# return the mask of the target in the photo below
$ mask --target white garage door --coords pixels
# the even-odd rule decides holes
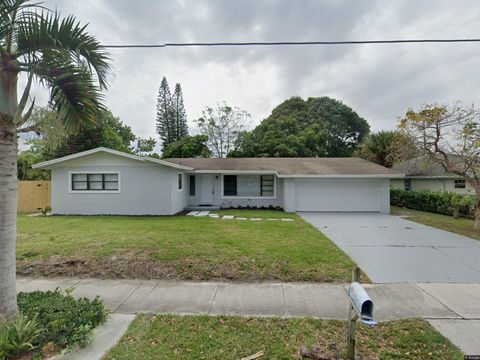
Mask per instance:
[[[375,179],[297,179],[295,184],[296,192],[296,211],[380,211],[380,181]]]

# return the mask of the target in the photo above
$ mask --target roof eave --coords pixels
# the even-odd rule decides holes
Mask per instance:
[[[386,178],[390,179],[395,178],[403,178],[406,176],[402,174],[276,174],[280,178],[358,178]]]
[[[182,170],[193,170],[193,168],[154,158],[148,157],[144,157],[123,152],[103,147],[99,147],[97,148],[69,155],[59,158],[31,165],[33,169],[49,169],[53,166],[60,164],[64,162],[80,158],[97,153],[103,152],[143,162],[148,161],[164,165],[170,167]]]

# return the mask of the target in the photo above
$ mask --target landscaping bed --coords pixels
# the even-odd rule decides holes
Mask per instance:
[[[455,219],[451,216],[444,215],[409,209],[391,206],[391,215],[398,215],[412,221],[462,235],[475,239],[480,240],[480,231],[474,229],[474,220],[463,218]]]
[[[15,321],[0,322],[0,359],[39,359],[48,358],[64,349],[68,349],[74,346],[84,346],[90,339],[93,329],[107,320],[108,314],[102,302],[99,298],[92,300],[86,298],[74,299],[69,292],[63,292],[59,290],[44,292],[38,291],[18,294],[18,303],[19,315]]]
[[[316,345],[330,359],[346,358],[347,322],[343,321],[307,319],[251,318],[225,317],[150,315],[144,314],[138,316],[122,339],[103,359],[114,360],[139,358],[148,359],[240,359],[263,351],[259,359],[300,359],[300,351],[303,346],[309,347]],[[382,323],[374,328],[358,325],[357,330],[357,352],[363,360],[374,359],[463,359],[461,352],[446,339],[432,328],[426,321],[414,319]]]
[[[32,217],[18,215],[17,257],[17,272],[22,275],[39,276],[70,276],[108,278],[173,279],[193,280],[244,281],[277,280],[286,281],[349,282],[354,262],[323,234],[295,214],[287,214],[281,211],[239,210],[226,210],[219,213],[246,217],[266,219],[261,221],[226,220],[204,217],[182,216],[160,217],[98,216],[66,216]],[[294,221],[268,221],[266,218],[292,218]]]

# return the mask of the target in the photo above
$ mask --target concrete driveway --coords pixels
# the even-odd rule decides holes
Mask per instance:
[[[351,257],[370,278],[375,283],[399,283],[404,282],[427,283],[480,283],[480,241],[423,225],[395,216],[377,213],[330,213],[300,212],[299,215],[326,235]]]

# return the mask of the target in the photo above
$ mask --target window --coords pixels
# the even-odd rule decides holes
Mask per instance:
[[[275,181],[273,175],[224,175],[223,180],[223,195],[233,197],[242,197],[246,198],[255,197],[273,197],[275,193],[274,191]]]
[[[412,186],[411,185],[411,179],[406,179],[404,182],[404,189],[407,190],[411,190]]]
[[[104,174],[100,173],[76,173],[72,174],[72,178],[71,189],[74,191],[119,191],[119,174],[117,173]]]
[[[190,175],[189,180],[190,178],[189,187],[190,196],[195,196],[196,184],[196,180],[195,175]]]
[[[463,179],[457,179],[456,181],[455,179],[455,183],[454,187],[457,188],[465,188],[466,186],[465,180]]]
[[[183,175],[182,173],[178,173],[178,177],[177,190],[179,191],[183,190]]]
[[[273,175],[263,175],[259,178],[261,178],[261,196],[274,196],[274,179]]]
[[[224,196],[237,196],[237,176],[233,175],[225,175],[224,178]]]

